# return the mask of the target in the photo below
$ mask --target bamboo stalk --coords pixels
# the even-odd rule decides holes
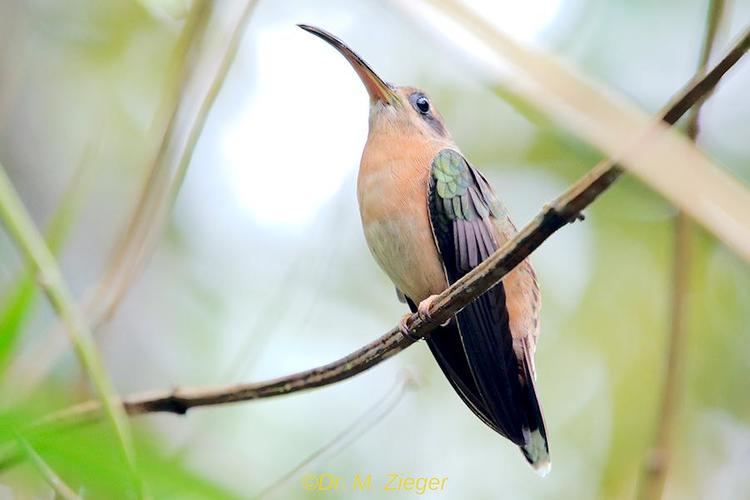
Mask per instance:
[[[608,157],[617,156],[619,164],[674,205],[683,210],[745,260],[750,262],[750,190],[731,174],[711,161],[681,134],[653,134],[647,142],[638,137],[628,148],[623,148],[623,141],[638,135],[648,123],[650,117],[623,97],[586,78],[548,54],[523,46],[501,32],[459,0],[391,0],[418,23],[431,22],[436,16],[425,15],[426,10],[450,19],[488,48],[493,56],[480,65],[490,86],[500,86],[517,95],[528,105],[595,147]],[[442,39],[443,22],[435,22],[433,27]],[[462,56],[467,59],[474,57],[472,51],[463,51]],[[747,26],[740,37],[745,37],[748,31]]]
[[[118,402],[113,386],[98,355],[91,332],[82,314],[74,301],[55,259],[15,190],[2,165],[0,165],[0,217],[25,258],[38,274],[38,280],[53,308],[65,326],[84,371],[94,387],[106,417],[110,422],[119,442],[124,458],[130,469],[134,479],[136,479],[135,456],[128,422],[123,409]]]
[[[39,472],[48,484],[54,491],[56,496],[65,500],[80,500],[81,497],[74,492],[31,446],[23,437],[17,436],[18,443],[29,460]]]
[[[638,496],[639,500],[654,500],[662,498],[672,457],[673,436],[679,410],[680,400],[679,394],[684,382],[684,356],[688,333],[688,306],[690,282],[692,234],[692,223],[689,217],[683,210],[679,210],[674,219],[673,280],[671,294],[671,322],[668,341],[663,389],[652,447],[649,451],[641,472]],[[714,46],[716,37],[725,8],[724,0],[709,0],[705,34],[698,65],[698,73],[705,73]],[[699,119],[702,106],[709,94],[701,98],[691,110],[686,128],[688,137],[695,142],[699,133]]]

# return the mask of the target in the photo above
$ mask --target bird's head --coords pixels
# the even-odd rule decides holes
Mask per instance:
[[[439,141],[451,141],[450,136],[444,125],[442,117],[424,91],[411,87],[395,87],[381,79],[366,62],[338,38],[324,30],[308,25],[300,24],[298,26],[322,39],[338,50],[351,65],[362,81],[370,97],[370,115],[369,122],[371,134],[386,131],[395,131],[421,134]]]

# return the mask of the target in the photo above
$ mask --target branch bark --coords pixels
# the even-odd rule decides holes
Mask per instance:
[[[623,173],[614,158],[602,161],[541,212],[513,238],[473,270],[439,295],[430,312],[430,320],[412,314],[409,321],[410,331],[408,336],[394,328],[376,340],[338,360],[323,366],[262,382],[207,388],[179,388],[169,391],[160,391],[133,396],[123,400],[122,404],[129,416],[154,412],[186,413],[189,409],[278,396],[328,385],[354,376],[400,352],[420,339],[426,338],[429,333],[499,281],[535,250],[556,231],[579,217],[582,210],[590,204]],[[671,126],[698,101],[713,90],[724,74],[742,58],[750,46],[750,29],[747,29],[723,59],[707,74],[695,78],[656,116],[653,126],[647,130],[628,147],[636,147],[662,128],[661,121]],[[97,420],[102,412],[97,401],[89,401],[51,414],[33,423],[25,430],[31,433],[52,431]],[[8,446],[0,450],[0,469],[14,461],[17,451]]]

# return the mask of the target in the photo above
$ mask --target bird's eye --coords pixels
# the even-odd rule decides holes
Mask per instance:
[[[430,105],[428,100],[425,96],[421,96],[416,99],[415,103],[417,108],[422,114],[426,114],[428,113],[430,109]]]

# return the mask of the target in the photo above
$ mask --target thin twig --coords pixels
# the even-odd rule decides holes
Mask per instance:
[[[21,448],[24,453],[54,491],[56,496],[65,500],[80,500],[81,497],[74,492],[60,477],[44,460],[31,446],[22,436],[16,436],[18,442]]]
[[[190,408],[218,405],[284,395],[327,385],[352,377],[396,354],[426,336],[435,328],[450,318],[477,297],[493,286],[535,250],[551,235],[562,227],[578,218],[582,210],[590,204],[618,178],[622,170],[613,159],[602,161],[541,212],[514,237],[469,273],[438,296],[428,318],[412,315],[409,322],[410,328],[409,336],[395,328],[371,343],[338,360],[323,366],[263,382],[208,388],[182,388],[133,396],[123,400],[123,405],[128,414],[133,415],[154,412],[186,413]],[[657,117],[671,126],[700,98],[713,90],[721,78],[744,54],[750,45],[750,31],[734,47],[709,73],[692,81]],[[89,401],[48,415],[34,423],[29,431],[46,432],[97,420],[100,414],[100,405],[95,401]],[[11,447],[0,448],[0,469],[14,462],[15,452]],[[644,135],[663,133],[655,126]]]
[[[641,474],[638,498],[642,500],[654,500],[662,498],[671,460],[674,427],[679,407],[679,393],[683,383],[683,361],[688,332],[687,316],[688,310],[688,295],[690,278],[692,222],[686,213],[680,209],[676,215],[674,221],[674,246],[671,321],[663,391],[653,444],[644,463]],[[725,8],[724,0],[710,0],[703,43],[698,65],[699,74],[705,72],[715,44],[716,37]],[[699,121],[701,108],[710,94],[706,94],[696,102],[689,115],[686,130],[688,137],[695,142],[699,133]]]

